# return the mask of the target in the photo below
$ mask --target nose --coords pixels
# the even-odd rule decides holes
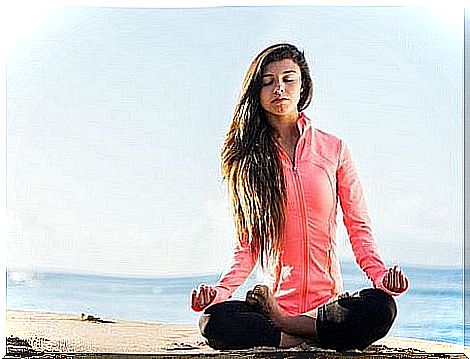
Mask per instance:
[[[274,92],[278,94],[280,94],[284,93],[285,89],[285,86],[283,82],[279,82],[279,83],[275,88]]]

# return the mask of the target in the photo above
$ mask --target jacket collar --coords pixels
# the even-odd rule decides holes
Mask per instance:
[[[311,121],[310,119],[306,117],[304,112],[300,112],[296,123],[299,131],[300,137],[301,138],[311,128]],[[289,159],[285,152],[281,145],[280,145],[278,141],[275,141],[275,144],[278,149],[282,155],[285,159]]]
[[[297,125],[299,132],[300,136],[302,136],[305,131],[310,127],[311,123],[310,119],[308,119],[303,111],[301,113],[300,111],[299,117],[297,121]]]

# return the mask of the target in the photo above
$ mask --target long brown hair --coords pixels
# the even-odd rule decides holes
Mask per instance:
[[[284,43],[270,46],[257,55],[247,70],[232,118],[232,120],[221,151],[222,176],[227,182],[237,237],[240,244],[248,240],[255,261],[259,258],[261,266],[264,269],[278,259],[281,251],[282,239],[285,223],[286,189],[282,164],[276,149],[275,129],[269,124],[264,109],[260,106],[259,95],[261,87],[261,80],[265,67],[270,63],[291,58],[299,67],[301,72],[302,90],[297,108],[299,112],[303,110],[311,103],[313,88],[308,66],[303,53],[292,45]]]

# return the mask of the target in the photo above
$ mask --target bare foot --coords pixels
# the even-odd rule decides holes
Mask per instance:
[[[316,332],[316,319],[306,315],[292,316],[287,315],[281,308],[268,287],[264,285],[256,285],[253,289],[248,291],[246,297],[245,302],[249,305],[253,306],[272,320],[274,324],[282,330],[280,347],[289,347],[298,345],[304,342],[317,342],[318,340]]]
[[[284,332],[281,332],[281,335],[280,348],[289,348],[293,347],[298,346],[304,343],[308,343],[310,341],[306,338],[304,338],[288,334]]]
[[[248,291],[245,300],[247,304],[254,306],[262,312],[273,319],[283,314],[278,305],[276,300],[272,294],[269,288],[265,285],[256,285],[253,289]]]

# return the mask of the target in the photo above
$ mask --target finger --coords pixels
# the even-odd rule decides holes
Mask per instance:
[[[206,288],[203,286],[201,289],[200,296],[201,306],[205,307],[206,305]]]
[[[251,290],[247,291],[245,302],[246,301],[249,305],[250,303],[250,305],[255,303],[256,301],[253,294],[253,290]]]
[[[212,287],[210,293],[211,301],[216,297],[217,293],[217,291],[213,288]]]
[[[394,291],[396,292],[400,292],[401,288],[400,280],[400,276],[398,272],[396,272],[395,275],[395,284]]]
[[[196,290],[193,290],[192,295],[192,309],[196,311],[201,311],[202,309],[200,305],[199,304],[199,299],[197,295]]]
[[[195,308],[196,296],[196,290],[193,290],[191,296],[191,305],[193,309]]]
[[[405,290],[407,290],[409,286],[409,281],[407,277],[405,275]]]
[[[204,293],[204,300],[206,305],[208,305],[210,302],[210,297],[209,288],[206,287]]]
[[[205,284],[202,283],[199,287],[199,291],[198,296],[199,304],[201,307],[205,307],[206,303],[205,298],[206,287]]]
[[[405,278],[403,272],[400,271],[400,289],[403,290],[405,289]]]
[[[398,287],[398,276],[397,274],[396,267],[395,265],[392,273],[394,274],[392,274],[393,278],[393,291],[396,291]]]
[[[387,277],[387,289],[388,289],[393,291],[393,273],[392,269],[390,269],[388,274]]]
[[[385,275],[382,281],[383,286],[386,288],[388,288],[388,272],[387,275]]]
[[[403,282],[402,287],[402,291],[406,291],[408,288],[408,284],[409,286],[408,280],[405,274],[403,272],[402,274]]]
[[[203,298],[201,294],[201,292],[199,292],[197,297],[196,304],[197,307],[204,308],[204,302]]]
[[[389,290],[393,290],[393,269],[390,269],[389,273],[388,274],[389,284],[388,288]]]
[[[405,273],[402,271],[400,271],[402,280],[402,288],[404,289],[408,288],[407,287],[406,278],[407,280]]]

